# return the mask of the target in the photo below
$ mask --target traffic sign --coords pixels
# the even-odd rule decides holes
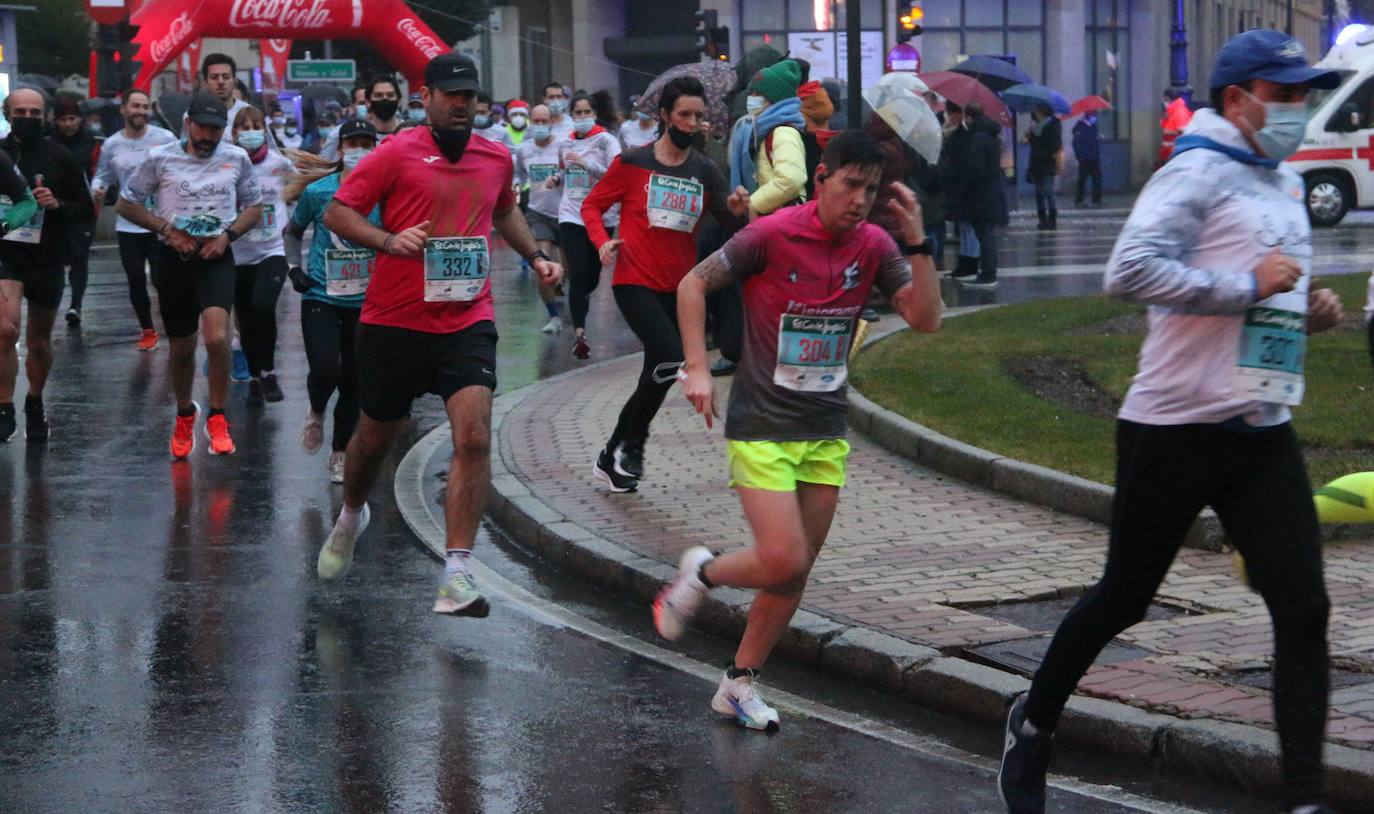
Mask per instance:
[[[287,60],[287,82],[312,82],[316,81],[350,83],[356,79],[356,65],[354,60],[350,59],[318,60]]]

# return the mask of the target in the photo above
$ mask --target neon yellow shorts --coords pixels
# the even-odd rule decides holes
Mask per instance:
[[[841,487],[845,485],[846,462],[851,446],[842,438],[814,441],[727,441],[730,468],[730,486],[782,492],[795,491],[798,482],[811,483]]]

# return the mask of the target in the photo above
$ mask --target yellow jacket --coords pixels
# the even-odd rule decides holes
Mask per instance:
[[[806,166],[805,148],[800,131],[790,126],[778,126],[772,132],[771,151],[766,148],[764,141],[760,141],[758,152],[755,158],[757,188],[750,198],[750,211],[760,215],[767,215],[798,200],[805,200]]]

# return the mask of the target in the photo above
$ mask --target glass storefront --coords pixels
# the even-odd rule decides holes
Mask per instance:
[[[862,77],[864,86],[872,85],[881,77],[886,50],[883,33],[885,6],[884,0],[740,0],[741,54],[763,45],[769,45],[780,51],[806,60],[811,66],[811,79],[839,79],[842,83],[847,75],[847,15],[849,7],[858,7],[862,29],[861,40]]]
[[[1129,26],[1130,0],[1089,0],[1085,9],[1086,28],[1084,56],[1087,81],[1087,93],[1101,96],[1112,104],[1113,109],[1099,113],[1099,132],[1105,141],[1124,141],[1130,138],[1130,117],[1124,113],[1130,109],[1129,87],[1130,47]]]
[[[926,22],[921,40],[923,71],[947,70],[963,56],[974,55],[1012,56],[1019,67],[1035,80],[1043,82],[1045,77],[1044,3],[1040,0],[926,0],[923,4]]]

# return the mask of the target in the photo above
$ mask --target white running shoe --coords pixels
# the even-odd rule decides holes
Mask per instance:
[[[344,484],[345,465],[346,455],[344,451],[332,451],[329,457],[327,465],[331,484]]]
[[[317,562],[317,572],[320,579],[328,581],[334,581],[342,578],[352,565],[354,549],[357,539],[366,529],[370,521],[370,510],[364,503],[356,530],[351,532],[336,523],[327,540],[321,548]]]
[[[312,411],[308,414],[301,431],[301,443],[303,450],[309,454],[316,454],[321,447],[324,439],[323,424],[323,416]]]
[[[560,333],[563,327],[561,320],[558,316],[552,316],[546,324],[541,329],[544,334],[553,334]]]
[[[489,614],[490,604],[477,589],[474,578],[467,571],[461,570],[447,576],[441,585],[433,607],[435,613],[483,618]]]
[[[735,718],[738,723],[747,728],[764,731],[776,731],[780,726],[780,719],[777,710],[767,705],[759,694],[756,684],[757,672],[748,669],[745,674],[732,679],[726,672],[711,703],[712,709],[719,714]]]
[[[660,635],[667,640],[678,640],[699,608],[708,590],[707,586],[700,581],[698,574],[703,564],[715,557],[705,546],[695,546],[684,551],[680,558],[678,576],[660,591],[653,604],[653,613],[655,625]]]

